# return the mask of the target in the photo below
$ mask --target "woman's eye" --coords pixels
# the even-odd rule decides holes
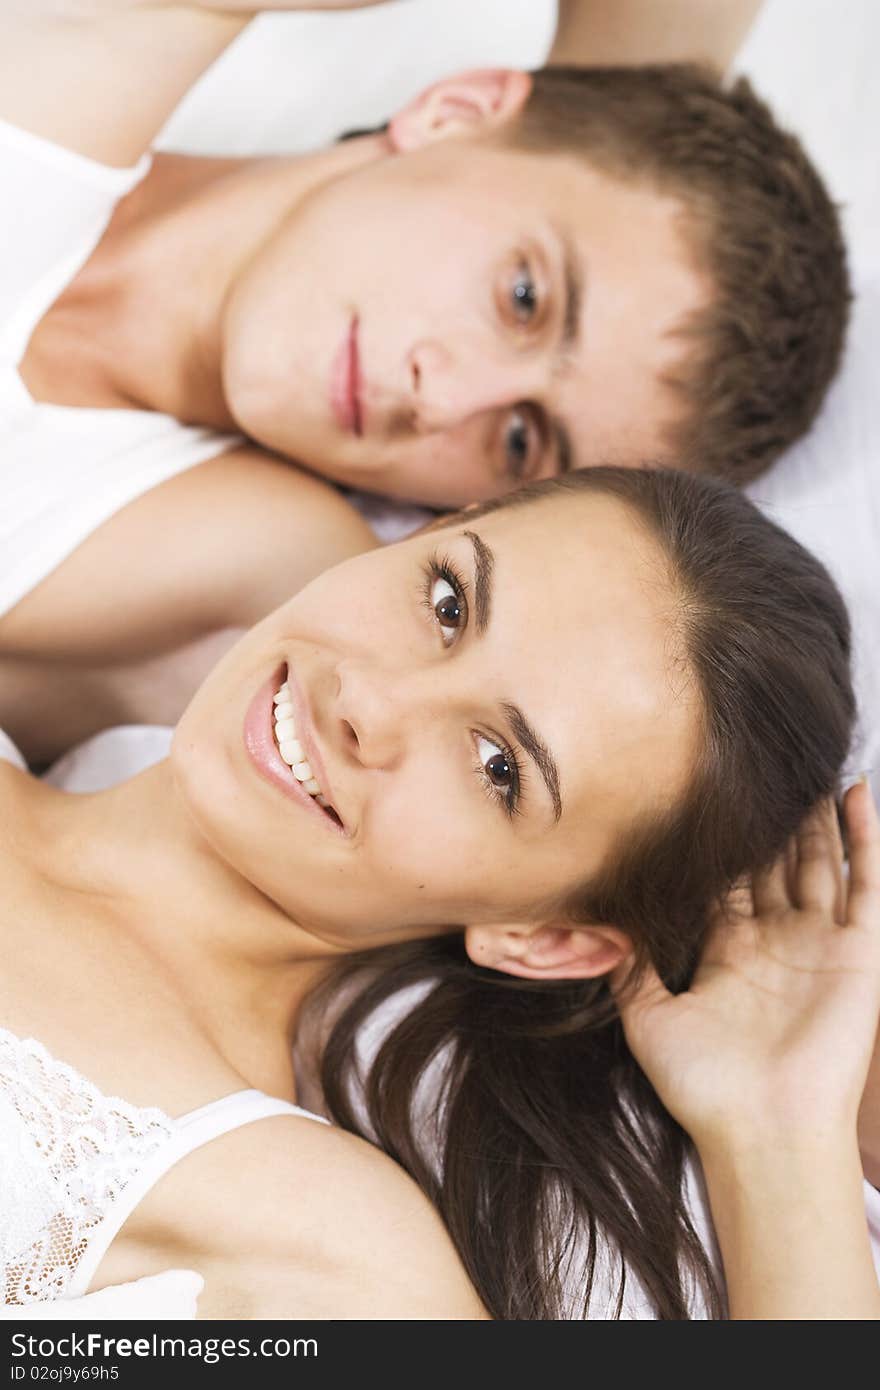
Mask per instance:
[[[516,808],[520,784],[519,771],[513,754],[502,748],[491,739],[477,735],[477,754],[482,766],[482,774],[488,782],[489,786],[499,797],[508,812],[513,813]]]
[[[513,785],[513,770],[505,751],[488,738],[477,738],[477,748],[484,771],[494,787],[498,787],[502,790]]]
[[[430,601],[440,628],[443,641],[447,645],[454,641],[457,632],[464,624],[465,612],[462,600],[448,580],[439,575],[432,584],[430,595]]]
[[[519,267],[511,287],[511,299],[514,315],[520,323],[529,323],[534,316],[537,306],[537,292],[535,284],[527,264],[522,263]]]

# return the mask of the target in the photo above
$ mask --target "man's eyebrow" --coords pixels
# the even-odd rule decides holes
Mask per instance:
[[[493,552],[476,532],[466,530],[462,533],[470,540],[474,551],[475,577],[474,581],[475,597],[475,618],[477,631],[480,636],[486,631],[490,619],[493,577],[495,560]]]
[[[567,427],[562,420],[552,417],[550,424],[554,440],[557,463],[557,474],[561,475],[570,472],[573,466],[573,448],[570,434]]]
[[[553,804],[554,818],[558,823],[563,811],[557,765],[550,751],[530,724],[518,706],[505,701],[502,707],[510,723],[514,735],[536,765],[546,786]],[[478,634],[482,635],[487,629],[490,617],[495,559],[491,549],[475,531],[466,530],[462,533],[471,542],[474,553],[475,572],[474,577],[475,621]]]
[[[556,229],[561,244],[563,260],[564,308],[562,327],[559,342],[559,351],[561,355],[569,355],[578,343],[580,335],[584,296],[584,275],[580,256],[570,236],[561,228]]]
[[[529,755],[537,767],[546,786],[552,801],[554,810],[554,818],[558,823],[562,813],[562,803],[560,791],[558,770],[554,759],[550,751],[540,738],[517,706],[509,703],[504,703],[502,707],[507,715],[515,736]]]
[[[584,274],[580,256],[572,239],[563,228],[555,227],[562,251],[564,295],[564,312],[557,350],[560,365],[564,367],[580,340],[584,300]],[[574,452],[570,433],[564,422],[554,417],[550,423],[554,440],[558,474],[568,473],[574,466]]]

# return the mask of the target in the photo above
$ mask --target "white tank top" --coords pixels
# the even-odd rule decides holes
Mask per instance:
[[[80,1297],[86,1291],[112,1241],[143,1197],[175,1163],[212,1139],[256,1120],[287,1113],[325,1123],[323,1118],[253,1089],[242,1090],[173,1120],[158,1108],[141,1108],[105,1094],[73,1068],[52,1058],[38,1041],[18,1037],[0,1027],[0,1271],[6,1304],[17,1305]]]
[[[119,200],[141,181],[151,166],[147,156],[133,169],[111,169],[0,121],[0,204],[3,210],[0,249],[0,532],[0,615],[5,613],[71,553],[103,520],[155,485],[242,442],[239,437],[183,425],[167,415],[142,410],[73,408],[35,402],[17,371],[35,327],[95,249]]]

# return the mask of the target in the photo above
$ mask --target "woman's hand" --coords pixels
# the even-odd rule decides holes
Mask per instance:
[[[391,2],[391,0],[2,0],[4,10],[32,18],[39,16],[62,19],[94,19],[137,9],[186,8],[241,14],[256,14],[262,11],[325,11],[363,8]]]
[[[158,0],[158,3],[171,4],[187,3],[196,8],[210,9],[231,12],[241,12],[256,13],[263,11],[327,11],[364,8],[382,4],[394,3],[396,0]],[[139,0],[140,3],[156,3],[157,0]],[[96,0],[98,4],[103,0]]]
[[[844,880],[842,849],[833,805],[829,801],[810,817],[781,861],[738,896],[713,930],[690,990],[673,997],[653,973],[643,977],[632,993],[621,979],[614,981],[629,1046],[669,1111],[688,1130],[698,1149],[725,1275],[731,1319],[880,1319],[880,1294],[867,1230],[856,1128],[857,1114],[873,1050],[880,1007],[880,826],[867,783],[849,792],[845,805],[850,854],[849,885]]]
[[[631,993],[622,979],[615,980],[627,1042],[666,1107],[691,1136],[703,1157],[764,1140],[791,1148],[837,1143],[843,1135],[854,1135],[858,1110],[874,1046],[880,1009],[880,823],[867,783],[851,789],[844,804],[851,858],[848,888],[843,875],[843,855],[834,807],[830,801],[810,816],[785,857],[736,899],[713,929],[691,989],[674,997],[650,970]]]

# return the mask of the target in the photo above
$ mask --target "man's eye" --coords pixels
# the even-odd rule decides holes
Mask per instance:
[[[510,413],[505,429],[504,444],[507,474],[516,481],[524,481],[532,475],[537,462],[535,458],[540,443],[537,430],[528,413],[520,408]]]
[[[518,269],[511,288],[511,299],[515,317],[522,323],[529,323],[534,316],[537,306],[537,292],[535,284],[527,264],[522,263]]]

